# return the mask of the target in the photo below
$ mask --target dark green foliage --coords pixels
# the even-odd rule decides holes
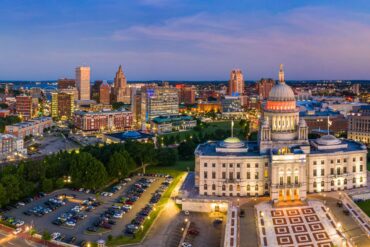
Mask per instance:
[[[171,166],[175,165],[178,160],[178,153],[177,149],[171,148],[162,148],[156,151],[156,158],[159,166]]]
[[[7,125],[11,125],[17,123],[18,123],[22,120],[17,116],[7,116],[9,117],[1,118],[0,119],[0,132],[3,133],[5,129],[6,124]]]
[[[181,143],[178,148],[178,152],[181,158],[186,160],[190,159],[194,157],[194,151],[196,147],[196,144],[192,141],[186,141]]]

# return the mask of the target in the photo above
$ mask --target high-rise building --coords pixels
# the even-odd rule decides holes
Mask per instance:
[[[235,69],[231,71],[230,76],[228,92],[228,94],[233,96],[242,95],[244,92],[244,84],[245,84],[242,71],[239,69]]]
[[[178,91],[176,88],[170,87],[147,86],[141,89],[141,124],[149,123],[152,119],[159,116],[163,116],[176,115],[179,113],[179,102]]]
[[[110,94],[111,90],[110,86],[107,82],[103,82],[100,86],[99,91],[99,103],[108,105],[109,103],[110,105]]]
[[[127,84],[127,80],[122,70],[122,66],[120,65],[118,70],[114,79],[114,90],[113,88],[114,96],[114,101],[117,102],[122,102],[128,104],[130,103],[130,90],[128,90]]]
[[[71,93],[58,92],[54,92],[53,94],[52,92],[52,117],[55,118],[63,120],[72,119],[74,110],[74,95]]]
[[[76,81],[77,80],[73,79],[62,78],[57,81],[58,87],[59,90],[64,89],[72,88],[76,88]]]
[[[34,115],[33,114],[33,105],[34,107],[33,101],[31,96],[22,95],[20,96],[16,96],[16,112],[22,120],[27,120],[31,119]]]
[[[257,90],[259,95],[261,99],[267,99],[269,94],[271,90],[275,84],[274,80],[270,78],[268,79],[261,79],[257,84]]]
[[[181,84],[177,84],[176,87],[179,91],[179,101],[180,103],[189,104],[194,104],[195,102],[195,91],[196,91],[194,86],[190,85]]]
[[[79,100],[90,100],[90,67],[85,67],[79,66],[81,67],[77,67],[75,71],[76,73],[76,83],[79,94]]]
[[[103,82],[102,80],[96,80],[94,83],[94,85],[92,85],[91,90],[91,99],[97,101],[95,102],[99,102],[100,87]]]
[[[370,144],[370,106],[368,105],[364,105],[355,108],[352,113],[348,114],[348,118],[349,122],[348,127],[348,138],[368,144]]]
[[[351,86],[351,88],[352,92],[356,95],[359,95],[360,93],[360,84],[358,83],[354,84]]]

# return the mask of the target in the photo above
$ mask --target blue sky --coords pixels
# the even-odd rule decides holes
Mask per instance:
[[[370,79],[370,1],[364,0],[349,1],[339,0],[304,1],[296,0],[253,1],[245,0],[222,1],[217,0],[36,0],[0,0],[0,79],[9,80],[43,80],[74,76],[74,68],[78,65],[90,65],[92,69],[92,79],[112,79],[120,63],[122,65],[128,80],[224,80],[228,78],[230,70],[234,68],[242,68],[246,80],[254,80],[263,77],[277,77],[278,65],[284,62],[287,79]]]

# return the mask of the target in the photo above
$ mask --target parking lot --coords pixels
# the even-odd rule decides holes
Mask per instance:
[[[165,180],[165,177],[145,178],[148,179],[153,179],[153,182],[146,188],[144,192],[137,197],[135,202],[128,202],[133,207],[120,217],[119,213],[124,211],[122,209],[115,211],[110,215],[106,214],[114,206],[122,208],[116,204],[118,199],[122,197],[127,201],[127,192],[136,186],[141,177],[135,177],[124,185],[111,195],[107,194],[97,196],[93,194],[67,189],[56,191],[17,208],[11,210],[4,213],[4,215],[13,217],[25,222],[28,226],[32,225],[41,233],[44,231],[51,233],[57,232],[61,234],[62,240],[68,242],[72,240],[74,244],[82,244],[83,241],[88,242],[94,242],[103,237],[106,239],[108,235],[116,236],[124,234],[127,224],[130,224],[133,219],[138,219],[137,214],[141,212],[143,208],[147,207],[154,194],[162,185]],[[37,212],[42,208],[48,207],[47,202],[56,200],[55,196],[66,195],[66,197],[59,197],[64,205],[57,205],[51,210],[47,210],[41,209],[42,214]],[[105,227],[100,226],[95,229],[91,229],[98,220],[103,218],[107,219],[103,226]],[[58,218],[63,219],[63,224],[57,226],[55,222]],[[101,203],[101,205],[93,204],[95,199]],[[82,201],[86,205],[90,205],[90,209],[86,206],[82,206]],[[87,231],[88,228],[95,231]],[[32,211],[27,215],[24,213]],[[68,218],[67,222],[63,218]],[[76,238],[72,239],[73,235]]]

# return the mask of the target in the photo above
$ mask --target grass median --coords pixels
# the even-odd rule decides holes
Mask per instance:
[[[108,239],[107,244],[109,246],[115,246],[127,244],[139,243],[141,242],[155,220],[160,213],[166,206],[170,198],[173,191],[176,187],[180,181],[185,172],[164,168],[160,168],[154,167],[156,168],[151,168],[147,169],[147,173],[163,173],[171,175],[174,178],[172,182],[163,194],[161,198],[155,206],[155,208],[146,219],[143,224],[139,231],[135,235],[135,239],[133,236],[123,235],[115,237]]]

